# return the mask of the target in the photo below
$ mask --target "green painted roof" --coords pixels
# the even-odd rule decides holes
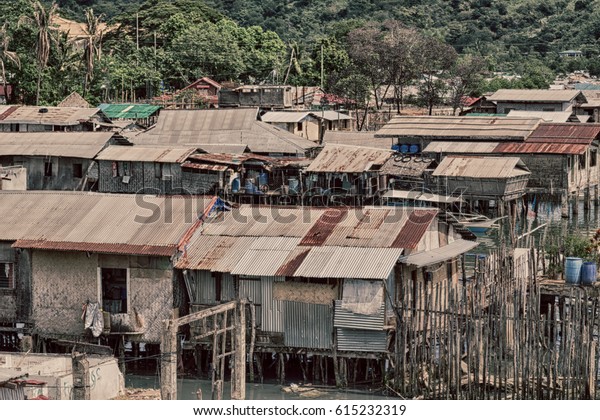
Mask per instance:
[[[159,106],[143,104],[101,104],[99,107],[109,119],[137,119],[149,117],[158,111],[161,107]]]

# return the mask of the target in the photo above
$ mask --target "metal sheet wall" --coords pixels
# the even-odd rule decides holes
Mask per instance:
[[[370,315],[355,313],[343,308],[342,308],[342,300],[335,300],[335,310],[334,327],[351,328],[366,330],[380,331],[383,329],[385,318],[385,305],[383,302],[377,313]]]
[[[337,328],[337,346],[339,351],[368,352],[387,352],[387,337],[385,331],[379,331],[361,330],[345,328]]]
[[[262,328],[262,305],[263,301],[262,296],[262,287],[260,278],[239,278],[239,299],[247,299],[255,304],[256,310],[257,327]]]
[[[261,277],[262,295],[262,314],[261,323],[263,331],[276,332],[284,332],[284,301],[273,299],[273,284],[276,282],[282,282],[286,279],[283,277]]]
[[[318,349],[332,349],[332,331],[333,329],[332,308],[327,305],[312,304],[299,302],[285,301],[284,340],[285,346],[294,347]]]

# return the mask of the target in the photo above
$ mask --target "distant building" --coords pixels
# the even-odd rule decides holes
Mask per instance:
[[[497,108],[496,112],[502,114],[508,114],[511,110],[534,111],[547,111],[551,112],[570,111],[587,101],[581,91],[571,90],[533,89],[501,89],[486,98],[488,100],[497,104]]]
[[[582,57],[583,54],[582,51],[578,50],[567,50],[559,52],[559,56],[563,58],[573,58]]]

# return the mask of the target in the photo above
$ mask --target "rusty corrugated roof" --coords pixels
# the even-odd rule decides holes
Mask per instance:
[[[4,113],[0,119],[4,123],[14,123],[58,125],[77,125],[84,121],[90,121],[96,116],[102,113],[99,108],[58,107],[28,106],[20,106],[18,107],[11,107],[8,111]]]
[[[65,133],[55,132],[5,132],[0,134],[0,155],[5,156],[48,156],[75,157],[91,159],[95,157],[109,142],[115,133],[108,132],[69,132]]]
[[[378,171],[393,155],[394,151],[374,148],[327,144],[308,167],[306,172],[337,173],[360,173],[370,171]]]
[[[196,224],[199,214],[202,214],[212,201],[212,197],[191,197],[107,194],[77,192],[23,191],[1,191],[0,196],[0,240],[11,241],[19,240],[19,246],[24,247],[64,250],[82,250],[111,253],[138,253],[144,255],[172,255],[180,241]]]
[[[492,178],[508,178],[522,175],[526,175],[530,173],[519,157],[487,157],[472,157],[446,156],[432,174],[435,177],[459,177],[479,179]]]
[[[391,247],[413,249],[417,247],[423,236],[438,213],[438,209],[431,209],[423,210],[415,209],[408,217],[402,228],[392,243]]]
[[[585,153],[589,145],[585,144],[549,143],[538,143],[534,142],[530,143],[526,142],[508,142],[497,144],[492,153],[515,154],[560,154],[579,155]]]
[[[553,143],[576,144],[589,144],[599,136],[600,132],[600,124],[562,123],[544,123],[539,125],[535,131],[525,140],[528,143]]]

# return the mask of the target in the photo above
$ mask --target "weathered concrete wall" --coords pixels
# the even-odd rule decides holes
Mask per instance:
[[[78,336],[83,334],[82,306],[88,299],[93,302],[98,301],[97,269],[98,265],[98,255],[81,252],[64,252],[35,250],[32,254],[32,286],[33,290],[32,309],[32,317],[35,332],[45,335],[57,335]]]
[[[102,297],[97,268],[129,268],[128,313],[118,314],[111,314],[111,326],[113,330],[144,332],[131,337],[135,341],[159,343],[162,326],[162,321],[171,317],[173,312],[173,272],[169,259],[165,257],[146,257],[87,254],[83,252],[63,252],[34,250],[32,262],[33,292],[33,314],[34,328],[37,333],[48,337],[75,336],[83,335],[82,306],[88,299],[92,302],[100,302]]]
[[[29,353],[25,358],[22,353],[16,353],[0,352],[0,368],[12,369],[18,366],[23,373],[30,373],[30,379],[37,379],[47,382],[47,386],[39,388],[35,387],[27,388],[27,397],[32,398],[41,394],[54,399],[71,400],[73,393],[72,355],[44,354]],[[124,379],[118,367],[118,362],[114,357],[106,356],[88,355],[89,371],[90,397],[94,400],[108,400],[116,397],[124,391]]]

